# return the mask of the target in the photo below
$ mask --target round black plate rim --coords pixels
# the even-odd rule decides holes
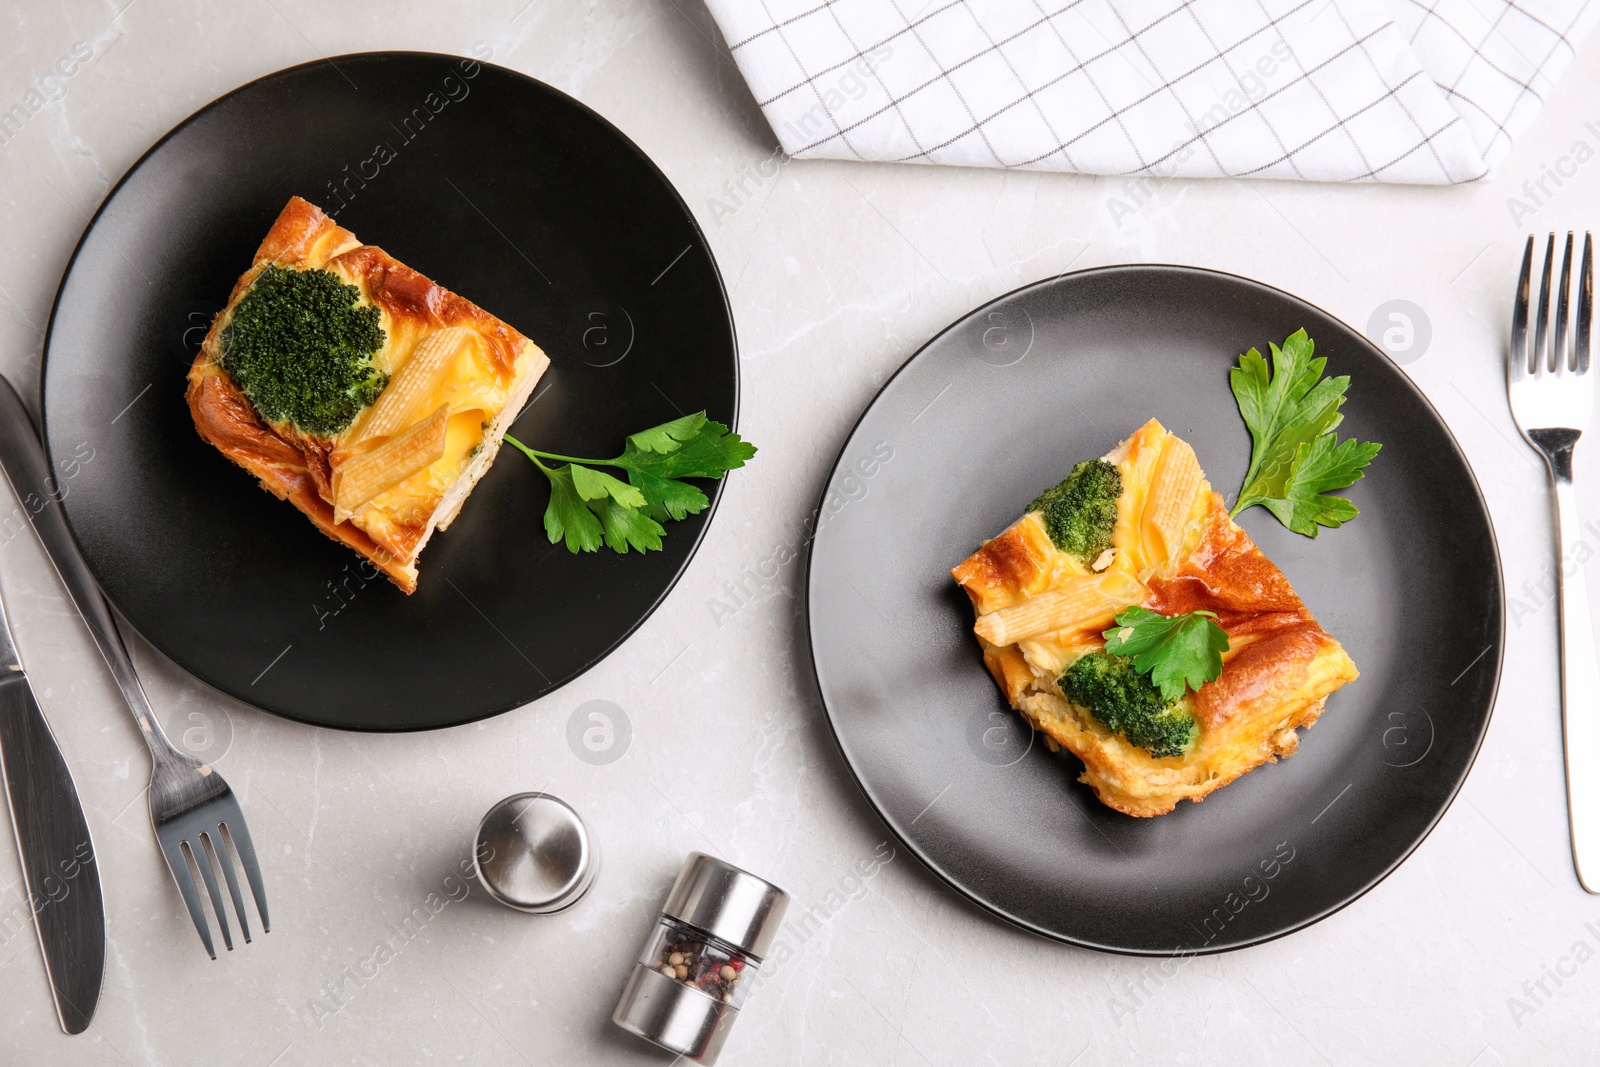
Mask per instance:
[[[692,563],[721,503],[726,476],[708,490],[710,504],[682,564],[658,596],[616,640],[578,668],[555,680],[545,692],[532,698],[502,703],[468,717],[433,726],[394,726],[363,724],[333,724],[310,718],[287,707],[269,706],[218,686],[203,678],[192,665],[170,654],[148,639],[118,608],[118,614],[154,650],[210,690],[297,723],[359,733],[411,733],[470,725],[505,713],[560,690],[611,655],[659,609]],[[270,72],[238,85],[188,115],[142,153],[110,189],[87,222],[65,266],[53,300],[42,349],[39,384],[40,433],[53,470],[56,458],[51,450],[48,426],[48,406],[44,401],[49,356],[58,313],[67,282],[91,234],[120,190],[163,146],[204,115],[234,95],[264,83],[339,60],[370,61],[398,58],[425,58],[457,62],[470,57],[422,50],[375,50],[315,60]],[[741,391],[737,330],[724,278],[701,226],[681,194],[656,163],[621,129],[577,98],[524,73],[471,57],[473,62],[492,67],[558,95],[596,120],[652,170],[678,205],[700,245],[705,248],[722,302],[732,347],[733,407],[728,427],[737,430]],[[76,540],[71,511],[61,509]]]
[[[1010,913],[953,876],[919,846],[885,812],[882,804],[859,770],[821,685],[811,633],[811,566],[816,543],[814,538],[806,553],[807,649],[813,683],[821,697],[828,726],[853,780],[893,837],[939,878],[976,906],[1015,926],[1054,941],[1096,951],[1139,958],[1170,958],[1220,954],[1271,942],[1312,926],[1355,902],[1387,878],[1421,846],[1453,804],[1476,762],[1490,725],[1503,672],[1505,637],[1505,589],[1498,540],[1490,511],[1475,472],[1449,426],[1432,403],[1408,375],[1397,369],[1396,376],[1434,418],[1467,474],[1479,508],[1486,519],[1500,599],[1498,641],[1494,649],[1494,677],[1489,692],[1487,709],[1472,745],[1471,754],[1452,783],[1442,805],[1415,839],[1387,866],[1342,901],[1266,935],[1229,942],[1219,941],[1199,949],[1153,950],[1099,942],[1065,935]],[[1198,275],[1219,278],[1302,305],[1338,323],[1343,320],[1301,297],[1255,279],[1215,269],[1182,264],[1134,263],[1085,268],[1022,285],[968,311],[939,331],[905,361],[885,381],[846,434],[823,486],[821,506],[853,439],[883,393],[926,352],[945,337],[987,309],[1022,294],[1085,277],[1149,272]],[[1389,358],[1363,334],[1345,324],[1351,335],[1384,360]]]

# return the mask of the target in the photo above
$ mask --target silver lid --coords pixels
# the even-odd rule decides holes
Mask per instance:
[[[613,1022],[627,1031],[708,1067],[714,1064],[739,1010],[693,987],[641,964],[635,964],[613,1015]]]
[[[568,804],[551,794],[532,792],[509,796],[492,807],[478,826],[473,859],[479,879],[492,897],[510,907],[530,913],[548,913],[562,910],[579,900],[592,884],[598,864],[595,847],[584,822]]]
[[[775,885],[717,858],[698,852],[690,854],[662,910],[663,914],[689,924],[757,958],[764,957],[776,933],[788,903],[788,895]]]

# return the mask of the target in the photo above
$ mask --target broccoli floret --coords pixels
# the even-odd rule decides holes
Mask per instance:
[[[307,433],[330,437],[348,427],[358,413],[373,402],[389,381],[370,361],[385,341],[379,308],[359,303],[360,291],[329,271],[288,269],[268,265],[237,306],[221,337],[221,365],[245,392],[260,415],[269,422],[288,421]]]
[[[1046,529],[1052,541],[1059,550],[1074,555],[1088,567],[1112,545],[1112,535],[1117,516],[1117,503],[1123,489],[1122,477],[1116,467],[1102,460],[1092,460],[1078,463],[1065,480],[1033,501],[1026,510],[1041,512]]]
[[[1181,755],[1191,746],[1197,735],[1197,724],[1190,713],[1165,700],[1150,678],[1136,669],[1129,657],[1098,651],[1086,654],[1061,674],[1059,684],[1067,699],[1086,710],[1099,722],[1157,758]]]

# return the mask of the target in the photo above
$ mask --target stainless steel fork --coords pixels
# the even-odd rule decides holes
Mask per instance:
[[[1585,234],[1575,311],[1572,306],[1575,235],[1567,234],[1551,327],[1552,284],[1557,238],[1552,232],[1545,251],[1531,346],[1528,337],[1535,238],[1527,240],[1512,320],[1507,386],[1513,418],[1524,436],[1545,459],[1554,487],[1558,540],[1556,575],[1559,591],[1561,687],[1566,775],[1572,848],[1577,876],[1585,891],[1600,894],[1600,671],[1583,566],[1586,557],[1573,481],[1573,449],[1590,421],[1595,394],[1591,369],[1591,340],[1594,312],[1594,259],[1592,234]]]
[[[107,603],[67,527],[60,503],[61,492],[26,410],[10,384],[0,376],[0,465],[31,518],[47,553],[107,663],[152,755],[152,775],[149,793],[151,818],[164,857],[207,952],[215,959],[215,949],[197,887],[197,878],[204,883],[226,948],[233,949],[233,940],[217,877],[219,870],[226,884],[245,942],[251,941],[249,922],[234,869],[235,855],[249,883],[265,933],[270,927],[260,868],[238,800],[219,773],[173,746],[153,713]]]

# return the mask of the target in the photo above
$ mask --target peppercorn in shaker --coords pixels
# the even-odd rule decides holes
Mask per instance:
[[[754,976],[775,935],[789,900],[787,894],[776,886],[719,859],[697,852],[689,855],[661,911],[660,918],[629,977],[612,1019],[619,1027],[701,1064],[714,1064]]]

